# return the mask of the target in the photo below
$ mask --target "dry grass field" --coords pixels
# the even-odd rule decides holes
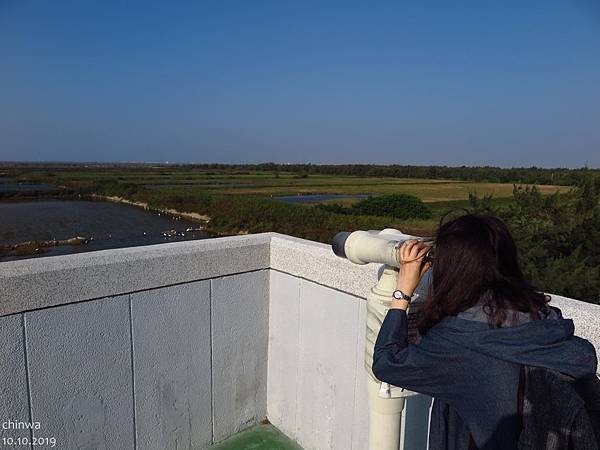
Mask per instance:
[[[438,180],[416,180],[377,178],[353,179],[334,177],[330,176],[328,180],[307,180],[303,183],[284,183],[268,186],[236,187],[221,189],[222,193],[233,194],[291,195],[306,194],[379,194],[400,193],[413,194],[425,202],[436,202],[458,200],[466,200],[469,192],[474,191],[480,196],[492,194],[496,198],[511,197],[513,192],[513,184],[505,183],[484,183]],[[538,185],[538,189],[544,194],[551,194],[558,191],[562,193],[567,191],[571,188],[567,186],[545,185]],[[352,202],[352,200],[332,200],[336,202]]]

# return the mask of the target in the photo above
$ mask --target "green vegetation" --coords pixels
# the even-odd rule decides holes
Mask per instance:
[[[410,234],[425,236],[434,233],[443,214],[452,208],[495,214],[508,224],[519,247],[522,266],[527,276],[536,286],[545,291],[600,304],[600,254],[596,244],[600,241],[600,171],[585,169],[553,169],[441,168],[405,166],[355,166],[271,165],[251,166],[198,165],[177,167],[140,165],[3,167],[4,175],[21,181],[46,183],[61,187],[60,195],[88,198],[94,195],[117,197],[145,204],[150,208],[167,209],[210,216],[205,230],[218,235],[274,231],[327,243],[338,232],[343,230],[396,228]],[[274,200],[273,196],[310,193],[371,194],[368,200],[349,199],[321,202],[317,204],[292,204]],[[557,184],[529,186],[521,180],[538,180]],[[446,179],[431,179],[440,173]],[[417,175],[428,176],[423,179],[409,178]],[[336,173],[331,175],[324,173],[336,169]],[[504,183],[493,183],[494,177]]]
[[[520,253],[520,263],[528,279],[536,286],[545,291],[600,304],[600,224],[600,176],[584,178],[573,192],[565,195],[542,196],[535,187],[520,188],[515,186],[513,201],[504,207],[494,206],[490,198],[479,199],[475,195],[471,199],[471,211],[494,214],[507,223],[516,242]]]
[[[400,178],[418,180],[452,180],[494,183],[508,183],[545,185],[550,184],[570,186],[578,183],[590,173],[596,176],[600,175],[600,169],[589,169],[585,167],[578,169],[556,168],[541,168],[534,166],[527,168],[503,168],[488,166],[462,166],[458,167],[440,166],[430,166],[355,164],[330,165],[304,164],[281,164],[269,162],[260,164],[192,164],[186,165],[124,164],[70,164],[62,163],[39,165],[27,163],[16,164],[2,168],[3,174],[12,175],[16,170],[54,174],[58,172],[79,172],[92,174],[100,170],[114,173],[119,172],[126,174],[136,172],[143,177],[153,171],[158,177],[167,176],[171,180],[174,173],[178,173],[183,179],[189,174],[202,174],[208,176],[227,174],[233,177],[264,173],[268,176],[280,177],[300,175],[305,178],[311,178],[315,176],[344,176],[374,178]]]
[[[407,194],[385,194],[374,197],[372,196],[367,199],[357,202],[348,207],[337,204],[332,204],[322,205],[321,208],[325,210],[337,213],[344,214],[382,216],[401,219],[430,219],[432,215],[430,210],[418,197]]]
[[[244,170],[234,168],[238,166],[200,167],[195,165],[178,167],[141,165],[81,165],[43,166],[31,165],[12,167],[7,176],[17,176],[21,181],[46,183],[73,188],[77,190],[93,189],[98,184],[115,192],[127,190],[142,190],[148,188],[177,188],[193,191],[200,190],[216,194],[239,195],[254,195],[268,198],[279,195],[314,194],[364,194],[371,195],[403,193],[416,196],[426,203],[465,200],[469,192],[475,190],[483,194],[493,194],[494,198],[511,197],[513,184],[525,183],[517,177],[505,183],[497,183],[484,179],[469,181],[465,180],[441,178],[437,179],[427,178],[339,174],[320,174],[289,170],[268,171],[260,169],[265,165],[244,166]],[[568,186],[545,184],[538,187],[543,193],[568,192]],[[329,166],[310,166],[313,172],[319,168]]]

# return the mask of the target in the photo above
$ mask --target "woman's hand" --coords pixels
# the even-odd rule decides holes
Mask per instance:
[[[397,283],[397,288],[401,290],[408,295],[412,295],[424,275],[431,267],[431,262],[429,261],[423,265],[421,265],[423,258],[433,245],[415,240],[404,241],[400,247],[398,253],[398,260],[400,267]]]

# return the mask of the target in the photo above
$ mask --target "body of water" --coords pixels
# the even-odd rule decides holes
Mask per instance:
[[[152,189],[191,188],[226,188],[247,187],[251,187],[255,186],[255,183],[225,183],[221,184],[217,183],[206,184],[202,183],[179,183],[177,184],[145,184],[143,188]]]
[[[54,186],[46,184],[15,183],[0,183],[0,192],[56,192],[58,189]]]
[[[290,203],[313,203],[330,200],[339,199],[364,199],[370,196],[367,194],[305,194],[301,195],[281,196],[275,196],[271,198]]]
[[[91,238],[90,242],[83,245],[50,247],[48,252],[38,255],[27,256],[48,256],[106,249],[136,246],[186,240],[211,238],[210,234],[200,231],[185,231],[201,226],[196,222],[176,219],[170,216],[162,215],[129,205],[108,202],[45,200],[0,203],[0,245],[10,245],[32,240],[42,241],[67,239],[77,236]],[[171,230],[175,230],[176,236],[164,236]],[[19,259],[24,257],[5,257],[0,260]]]

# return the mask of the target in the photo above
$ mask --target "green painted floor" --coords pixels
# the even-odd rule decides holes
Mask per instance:
[[[241,432],[211,447],[206,450],[302,450],[302,448],[271,424],[260,424]]]

